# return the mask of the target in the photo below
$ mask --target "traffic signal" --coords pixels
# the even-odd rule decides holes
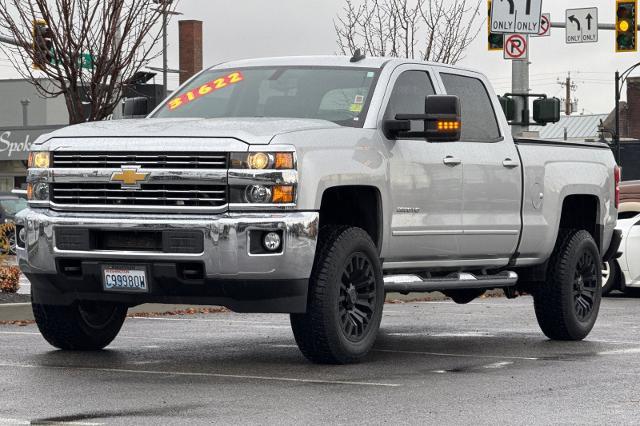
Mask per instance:
[[[32,33],[33,63],[33,69],[44,70],[48,64],[54,64],[54,49],[51,30],[45,20],[41,19],[37,19],[33,21]]]
[[[492,0],[488,0],[488,17],[487,21],[488,29],[488,51],[502,51],[504,44],[504,35],[491,32],[491,12]]]
[[[638,4],[638,0],[616,0],[616,52],[638,52],[637,28],[638,22],[637,16]]]

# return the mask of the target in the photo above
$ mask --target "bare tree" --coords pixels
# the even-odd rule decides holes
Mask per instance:
[[[43,97],[64,96],[71,124],[86,121],[100,120],[109,116],[120,101],[126,81],[160,53],[154,49],[161,35],[161,27],[156,25],[165,12],[173,10],[172,2],[162,0],[0,0],[0,35],[14,39],[19,47],[0,44],[0,48],[9,58],[16,70],[33,84]],[[34,43],[32,30],[33,22],[39,19],[44,20],[50,30],[47,35],[53,47],[51,55]],[[44,64],[39,71],[32,64]]]
[[[353,54],[359,47],[370,56],[382,56],[401,57],[453,64],[462,59],[465,51],[478,34],[482,27],[481,0],[360,0],[345,0],[345,6],[334,22],[339,49],[342,54]]]

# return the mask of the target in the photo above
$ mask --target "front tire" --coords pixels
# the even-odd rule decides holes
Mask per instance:
[[[540,327],[546,336],[554,340],[567,340],[574,341],[584,339],[591,331],[596,321],[600,306],[602,290],[601,263],[599,251],[595,242],[590,234],[583,230],[561,230],[555,248],[549,261],[546,282],[534,291],[534,304],[536,316]]]
[[[291,314],[290,319],[294,336],[299,348],[306,358],[315,363],[328,364],[346,364],[360,361],[369,353],[375,341],[381,320],[384,301],[384,291],[380,260],[376,247],[367,233],[359,228],[343,226],[328,226],[322,229],[310,280],[307,310],[306,314]]]
[[[33,311],[36,323],[42,335],[52,346],[64,350],[71,350],[88,351],[101,350],[110,344],[118,334],[124,322],[127,312],[127,307],[121,304],[104,302],[77,302],[72,305],[67,306],[47,305],[32,303]]]

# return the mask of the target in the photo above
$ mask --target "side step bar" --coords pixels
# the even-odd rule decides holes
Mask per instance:
[[[460,289],[481,289],[502,288],[515,286],[518,280],[518,275],[512,271],[504,271],[495,275],[482,275],[478,276],[468,273],[455,273],[445,277],[424,279],[416,275],[389,275],[384,277],[384,286],[386,292],[410,293],[413,292],[427,292]]]

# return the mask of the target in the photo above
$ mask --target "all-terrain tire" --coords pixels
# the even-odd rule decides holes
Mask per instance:
[[[103,349],[111,343],[119,333],[127,314],[127,307],[121,304],[97,302],[78,302],[72,305],[67,306],[47,305],[32,303],[32,307],[36,323],[45,340],[55,347],[64,350],[90,351]]]
[[[369,353],[375,341],[381,320],[384,301],[384,287],[380,259],[375,245],[367,233],[359,228],[344,226],[325,226],[321,230],[309,284],[307,310],[306,314],[291,314],[290,319],[294,336],[299,348],[306,358],[315,363],[328,364],[346,364],[360,361]]]
[[[547,337],[554,340],[568,340],[572,341],[584,339],[592,330],[598,315],[601,299],[602,286],[601,281],[601,257],[597,246],[593,238],[586,230],[561,230],[553,252],[549,261],[547,272],[546,282],[534,290],[534,307],[539,326]]]

